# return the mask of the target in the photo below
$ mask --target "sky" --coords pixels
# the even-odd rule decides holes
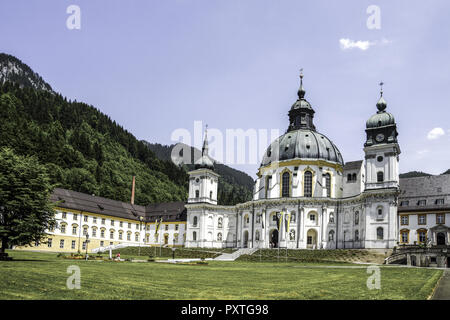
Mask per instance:
[[[450,168],[450,33],[450,1],[389,1],[223,0],[0,0],[0,51],[16,56],[41,75],[55,90],[68,98],[93,105],[140,139],[172,145],[175,132],[191,132],[191,144],[201,148],[201,134],[195,134],[194,127],[201,122],[200,131],[206,125],[217,144],[220,139],[213,133],[222,132],[225,140],[227,130],[254,130],[258,132],[276,130],[283,135],[289,124],[287,113],[297,98],[300,68],[303,68],[306,98],[315,110],[316,129],[332,140],[341,152],[345,161],[364,159],[365,121],[377,111],[376,106],[382,81],[388,111],[394,115],[398,126],[400,149],[400,173],[416,170],[438,175]],[[244,164],[231,163],[232,167],[246,172],[254,178],[260,162],[249,157]],[[257,154],[261,155],[272,139],[261,134],[258,138]],[[73,4],[79,8],[79,20],[74,20]],[[80,21],[79,28],[73,28],[75,21]]]

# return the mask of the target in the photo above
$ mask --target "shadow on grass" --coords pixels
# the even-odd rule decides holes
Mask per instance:
[[[0,266],[2,262],[55,262],[50,260],[33,259],[14,259],[14,258],[10,260],[0,260]]]

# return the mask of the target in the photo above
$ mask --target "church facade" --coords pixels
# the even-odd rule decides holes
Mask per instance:
[[[195,247],[292,248],[330,249],[345,248],[393,248],[398,240],[397,204],[399,193],[399,161],[400,149],[397,139],[397,128],[393,115],[385,111],[387,106],[382,93],[376,105],[379,110],[366,121],[366,140],[364,144],[365,160],[345,163],[339,150],[330,139],[316,129],[314,122],[314,109],[306,99],[302,74],[298,98],[289,111],[289,125],[286,133],[271,143],[264,155],[255,182],[254,195],[251,201],[233,206],[217,206],[217,186],[218,176],[214,171],[214,165],[208,155],[208,146],[206,134],[201,157],[195,164],[195,170],[190,172],[189,197],[187,205],[186,238],[185,247]]]

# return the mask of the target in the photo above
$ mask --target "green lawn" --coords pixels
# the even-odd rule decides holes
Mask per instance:
[[[368,290],[365,284],[369,275],[365,269],[342,265],[335,268],[324,268],[324,264],[256,262],[211,262],[207,265],[176,265],[160,263],[144,263],[96,261],[80,261],[56,258],[56,253],[38,253],[15,251],[9,251],[10,256],[14,257],[15,261],[0,261],[0,299],[426,299],[443,272],[439,270],[395,267],[381,267],[381,290]],[[66,288],[67,268],[71,265],[78,265],[81,270],[81,290],[70,290]]]

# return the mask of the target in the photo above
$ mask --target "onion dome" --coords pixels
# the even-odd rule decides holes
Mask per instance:
[[[202,154],[201,156],[194,164],[195,169],[207,168],[208,169],[214,170],[214,167],[213,160],[209,157],[208,152],[207,130],[207,128],[206,127],[205,132],[205,136],[203,145],[202,150]]]
[[[377,144],[393,143],[397,143],[397,138],[398,134],[394,117],[391,113],[385,111],[387,107],[387,103],[383,97],[383,82],[381,82],[380,85],[381,86],[380,97],[376,105],[378,110],[376,114],[372,115],[366,122],[366,131],[367,139],[366,137],[365,147]]]
[[[372,128],[386,126],[395,124],[395,120],[393,115],[390,113],[385,111],[387,104],[384,98],[383,97],[383,91],[381,87],[380,96],[380,97],[376,105],[378,110],[378,112],[374,115],[369,118],[366,123],[366,128]],[[381,81],[380,86],[384,85]]]

